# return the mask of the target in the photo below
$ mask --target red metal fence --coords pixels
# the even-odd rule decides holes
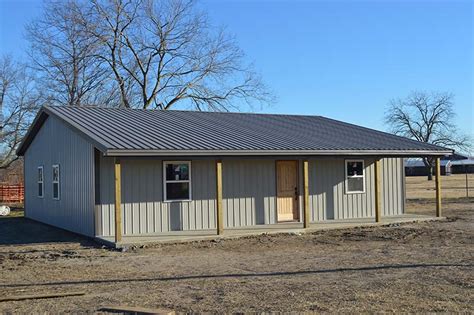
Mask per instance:
[[[8,185],[0,184],[0,202],[9,203],[22,203],[24,200],[24,186],[22,185]]]

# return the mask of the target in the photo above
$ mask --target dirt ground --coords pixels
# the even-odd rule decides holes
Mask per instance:
[[[474,199],[451,199],[444,202],[446,221],[430,222],[323,232],[299,235],[267,235],[214,242],[210,241],[132,249],[127,252],[119,252],[100,247],[87,239],[19,217],[0,218],[0,297],[40,293],[84,291],[84,296],[8,302],[0,302],[0,312],[94,312],[104,306],[121,305],[171,309],[184,312],[272,312],[305,311],[330,312],[474,312]],[[421,213],[435,212],[433,200],[407,201],[410,211]]]

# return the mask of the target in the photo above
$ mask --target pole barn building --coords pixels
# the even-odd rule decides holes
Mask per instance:
[[[251,229],[256,232],[281,226],[291,226],[303,229],[317,223],[343,222],[358,219],[380,220],[385,217],[403,216],[405,210],[404,157],[429,156],[438,157],[452,154],[453,150],[318,116],[279,115],[209,112],[144,110],[117,108],[80,107],[46,107],[40,110],[17,152],[24,157],[25,175],[25,214],[29,218],[81,234],[119,244],[152,236],[155,240],[179,238],[184,235],[210,235],[230,233],[237,229]],[[440,215],[440,185],[438,180],[437,185],[438,215]]]

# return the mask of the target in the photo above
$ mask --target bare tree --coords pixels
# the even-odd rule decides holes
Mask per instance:
[[[83,13],[86,30],[102,45],[97,56],[108,65],[120,92],[122,106],[131,107],[169,109],[178,102],[185,103],[199,110],[229,110],[242,101],[248,105],[255,101],[264,103],[271,100],[271,95],[251,66],[245,64],[243,54],[234,40],[222,30],[218,30],[210,25],[208,17],[196,9],[193,1],[177,0],[162,1],[142,0],[93,0]]]
[[[34,85],[34,80],[27,71],[25,66],[15,62],[9,57],[4,56],[0,58],[0,112],[2,113],[0,117],[0,136],[1,140],[0,149],[0,169],[8,168],[18,158],[15,153],[18,145],[21,141],[31,121],[39,106],[42,96],[36,89]]]
[[[385,120],[393,133],[423,142],[461,150],[469,150],[471,146],[471,139],[467,136],[460,133],[453,122],[455,115],[453,108],[453,94],[449,93],[436,93],[414,92],[404,99],[397,99],[391,100],[389,108],[386,113]],[[429,172],[428,180],[432,179],[434,160],[426,157],[422,159]]]
[[[85,31],[83,20],[84,19],[82,6],[78,1],[72,0],[64,1],[49,1],[45,3],[43,15],[28,25],[26,29],[27,37],[31,45],[30,54],[33,68],[38,71],[39,81],[47,95],[49,103],[60,105],[73,105],[78,106],[99,101],[106,103],[113,98],[113,89],[108,89],[109,81],[107,69],[103,67],[99,59],[95,57],[98,48],[98,42]]]

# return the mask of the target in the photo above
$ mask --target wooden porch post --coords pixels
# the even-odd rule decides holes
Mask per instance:
[[[381,175],[382,177],[381,170],[381,161],[380,159],[376,159],[375,164],[375,173],[374,171],[375,177],[375,221],[377,222],[381,222],[382,202]]]
[[[304,197],[303,220],[303,224],[304,228],[309,228],[310,217],[309,202],[309,165],[307,160],[303,160],[303,173],[304,193]]]
[[[436,215],[437,217],[441,217],[442,213],[441,208],[441,179],[440,162],[440,158],[436,158],[435,168],[436,184]]]
[[[115,169],[114,168],[115,188],[115,243],[121,242],[122,238],[122,223],[121,200],[121,165],[120,160],[116,158],[114,161]]]
[[[223,205],[222,182],[222,162],[223,161],[219,160],[216,163],[216,188],[217,210],[217,234],[221,236],[224,232]]]

